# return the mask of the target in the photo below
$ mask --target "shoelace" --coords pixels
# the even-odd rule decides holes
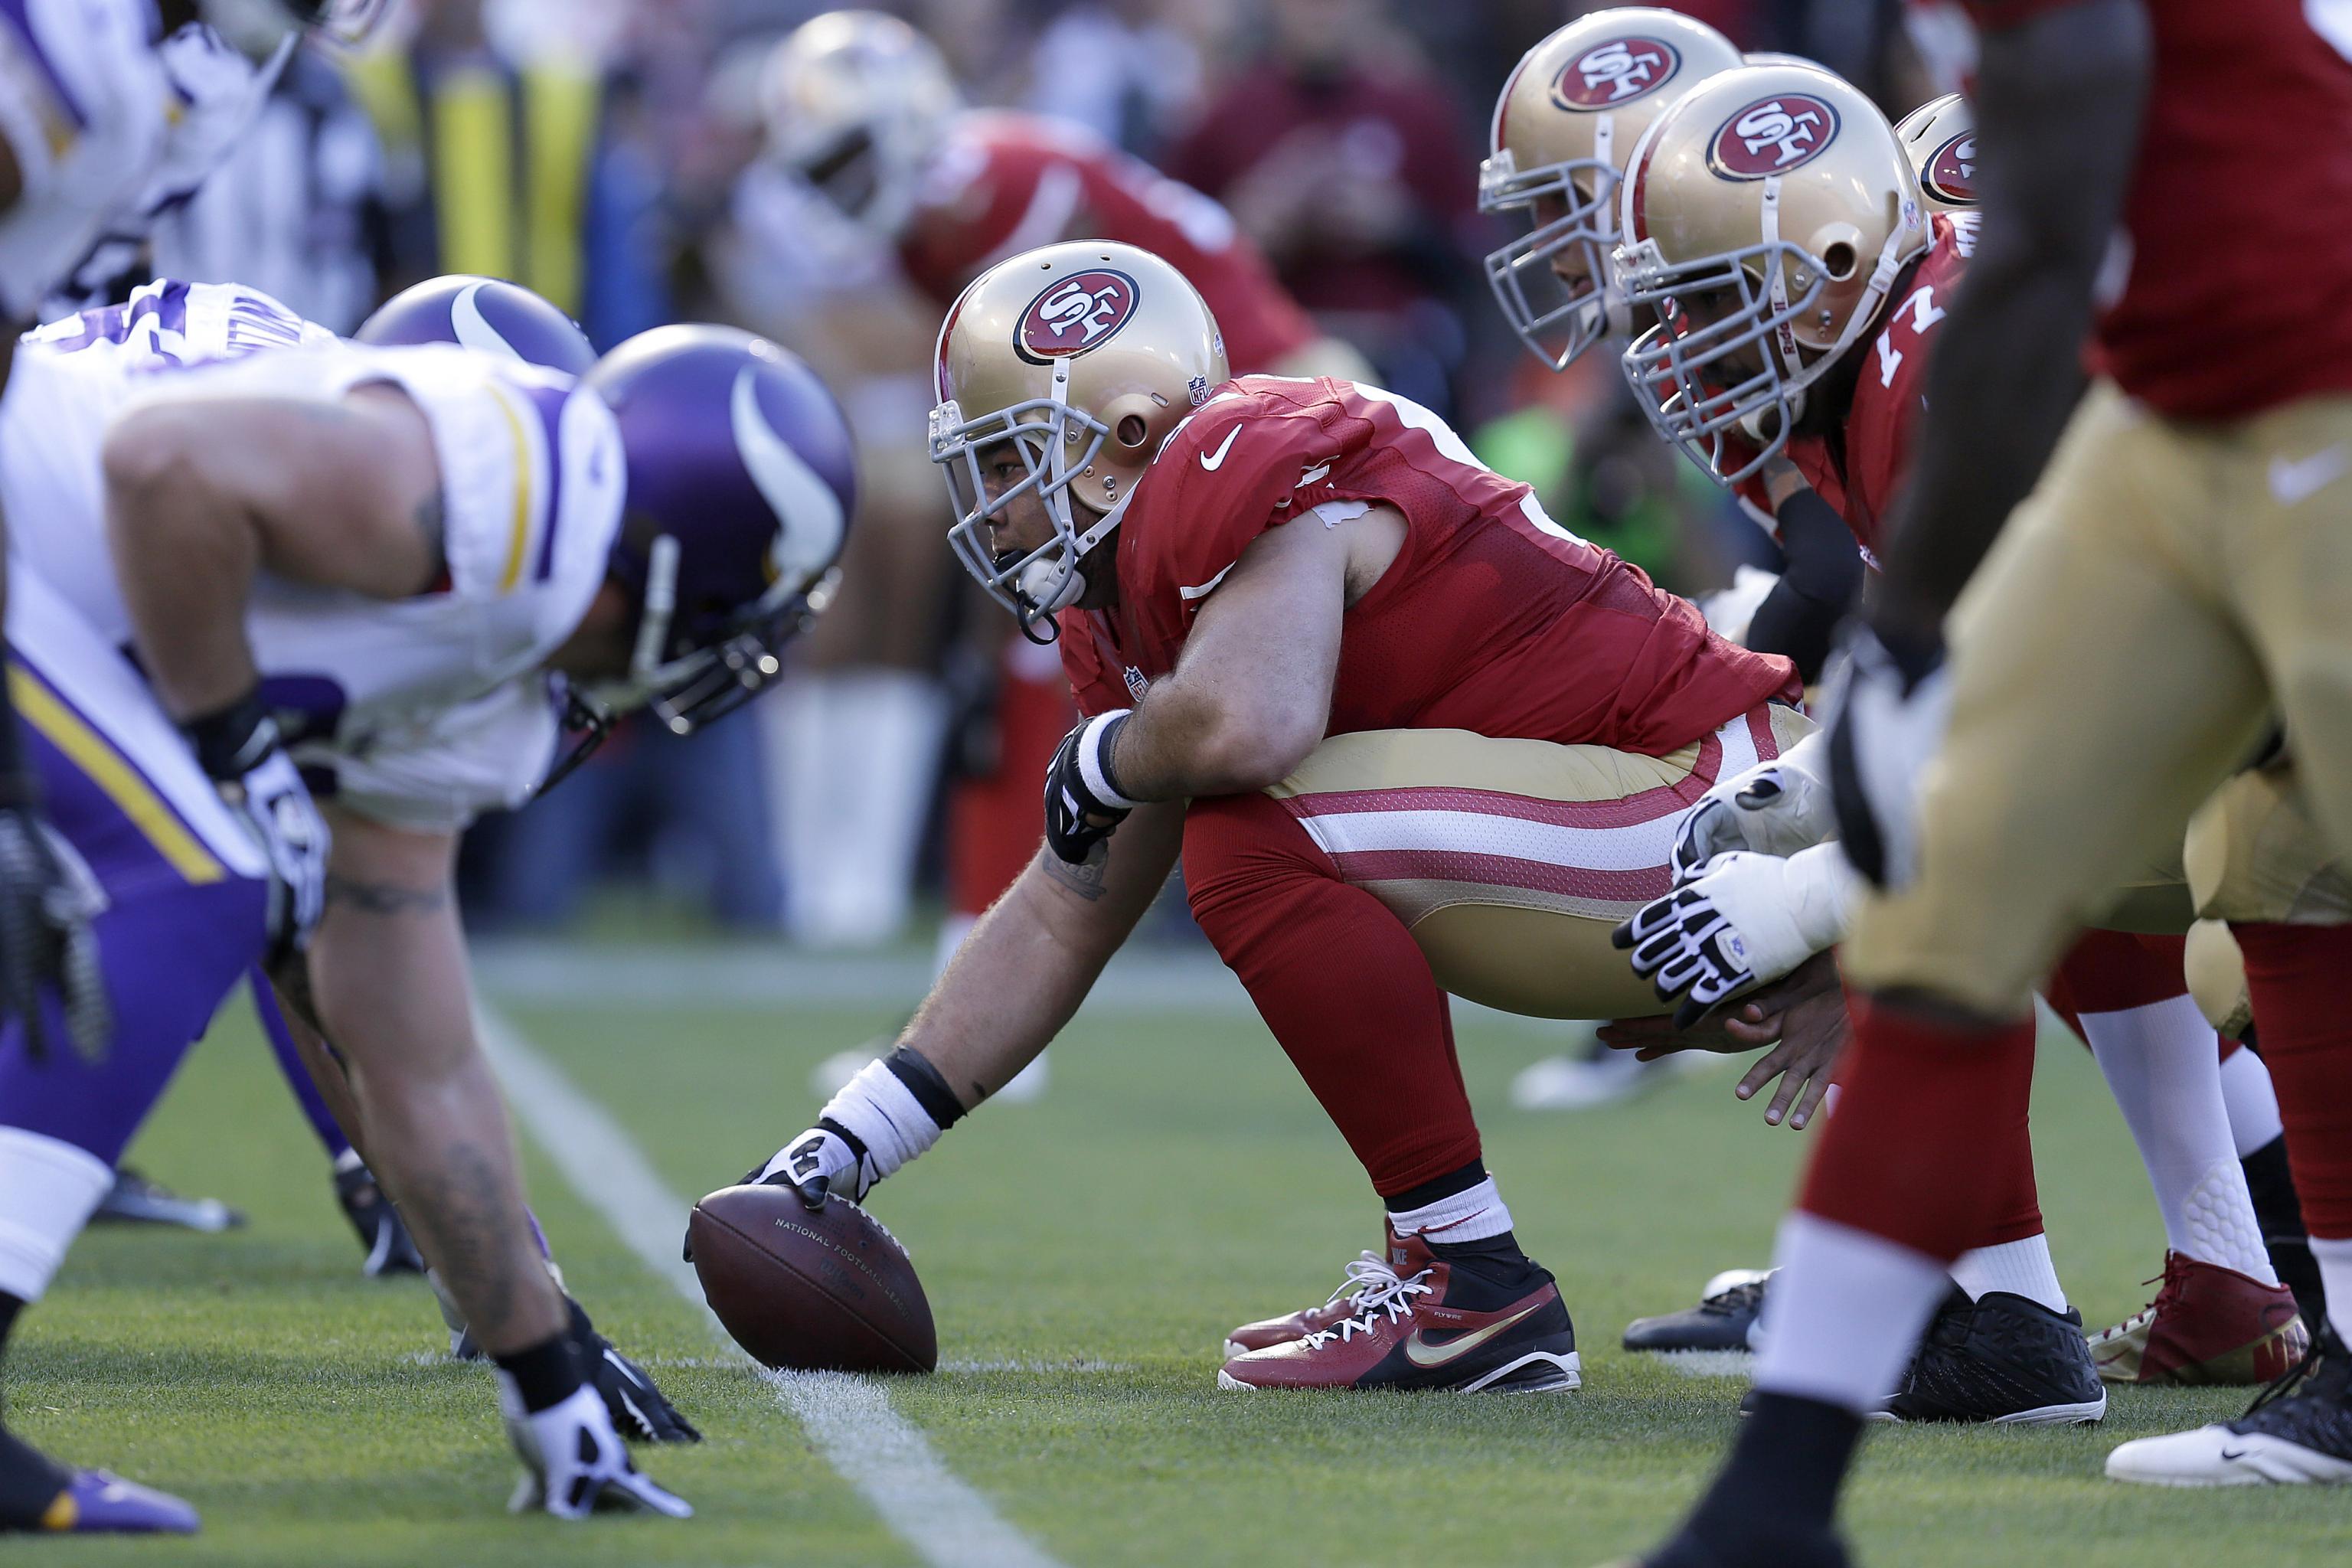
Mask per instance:
[[[1327,1298],[1326,1305],[1363,1295],[1367,1290],[1381,1289],[1399,1278],[1381,1255],[1367,1250],[1346,1266],[1343,1280]]]
[[[2307,1381],[2315,1376],[2328,1352],[2333,1336],[2323,1331],[2313,1335],[2304,1356],[2283,1374],[2267,1385],[2254,1397],[2241,1418],[2249,1417],[2269,1405],[2288,1399]]]
[[[1354,1333],[1370,1334],[1383,1318],[1391,1322],[1412,1315],[1413,1297],[1434,1290],[1427,1281],[1430,1269],[1425,1268],[1410,1277],[1402,1277],[1370,1254],[1349,1267],[1350,1277],[1364,1280],[1356,1294],[1358,1310],[1330,1329],[1310,1332],[1303,1341],[1308,1350],[1318,1350],[1335,1338],[1344,1344]],[[1378,1271],[1364,1267],[1369,1261]]]
[[[1753,1310],[1766,1289],[1765,1281],[1758,1280],[1737,1285],[1701,1300],[1700,1311],[1715,1315],[1727,1315]]]

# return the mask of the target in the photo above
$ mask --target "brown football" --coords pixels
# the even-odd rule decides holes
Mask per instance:
[[[929,1373],[938,1363],[936,1332],[929,1306],[905,1248],[857,1205],[835,1194],[821,1212],[809,1211],[793,1190],[781,1185],[737,1185],[714,1192],[697,1203],[688,1224],[694,1263],[711,1310],[740,1346],[764,1365],[779,1369]]]

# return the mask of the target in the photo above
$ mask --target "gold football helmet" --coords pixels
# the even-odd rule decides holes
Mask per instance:
[[[1052,640],[1054,613],[1076,602],[1085,589],[1082,563],[1118,527],[1140,478],[1170,434],[1230,375],[1215,318],[1194,287],[1169,263],[1138,247],[1078,240],[1045,247],[1003,261],[976,278],[950,309],[940,330],[936,358],[938,404],[929,419],[930,458],[944,469],[956,518],[949,535],[958,559],[1035,641]],[[1055,530],[1053,538],[1028,552],[999,551],[994,532],[1011,506],[1031,494],[1041,500]]]
[[[1653,125],[1633,154],[1622,185],[1620,266],[1631,307],[1655,319],[1622,357],[1627,377],[1662,434],[1727,485],[1752,475],[1782,448],[1803,409],[1806,390],[1872,329],[1902,268],[1928,247],[1931,233],[1915,175],[1885,117],[1860,90],[1824,69],[1776,65],[1728,70],[1694,89]]]
[[[897,17],[872,11],[844,10],[820,14],[778,42],[762,68],[760,94],[768,154],[832,199],[845,214],[885,238],[895,238],[914,211],[922,170],[963,101],[942,55],[928,38]]]
[[[1931,212],[1955,213],[1974,212],[1978,206],[1975,182],[1977,157],[1973,107],[1962,94],[1955,93],[1925,102],[1895,124],[1895,133],[1919,183],[1925,204]]]
[[[1560,370],[1626,320],[1608,262],[1614,241],[1615,187],[1626,158],[1643,132],[1694,84],[1740,63],[1738,50],[1715,29],[1678,13],[1649,7],[1620,7],[1593,12],[1556,31],[1525,55],[1503,89],[1493,117],[1489,156],[1481,163],[1478,201],[1483,213],[1528,213],[1528,230],[1485,258],[1486,273],[1507,321],[1540,362]]]

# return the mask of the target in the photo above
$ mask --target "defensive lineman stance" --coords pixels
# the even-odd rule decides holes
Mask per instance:
[[[128,954],[108,977],[117,1028],[103,1066],[0,1051],[0,1302],[10,1318],[45,1288],[121,1149],[226,991],[267,946],[282,988],[311,1008],[349,1064],[367,1146],[499,1373],[501,1399],[528,1475],[519,1500],[572,1518],[615,1502],[683,1514],[687,1507],[635,1472],[605,1413],[525,1215],[502,1106],[472,1034],[463,950],[448,879],[456,835],[478,809],[526,800],[547,774],[559,731],[550,671],[585,684],[606,710],[643,705],[677,727],[708,721],[757,692],[839,548],[850,499],[846,430],[823,386],[782,352],[736,332],[676,327],[624,344],[583,382],[456,347],[294,349],[186,371],[142,369],[103,334],[75,349],[23,351],[0,441],[18,581],[9,609],[15,688],[60,832],[105,908],[93,923],[102,950]],[[186,1507],[92,1472],[64,1472],[13,1439],[0,1461],[5,1522],[19,1528],[194,1528]],[[333,781],[315,805],[297,762]]]

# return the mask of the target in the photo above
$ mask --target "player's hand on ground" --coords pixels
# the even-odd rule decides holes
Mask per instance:
[[[1129,710],[1118,710],[1084,721],[1066,735],[1050,764],[1045,785],[1045,838],[1055,855],[1068,864],[1083,864],[1097,846],[1107,839],[1138,803],[1124,796],[1111,781],[1108,762],[1111,745],[1129,717]]]
[[[1634,973],[1651,981],[1661,1001],[1677,1004],[1677,1023],[1694,1025],[1705,1011],[1761,984],[1779,979],[1843,936],[1854,885],[1853,875],[1835,847],[1823,845],[1787,858],[1737,851],[1711,860],[1702,875],[1648,904],[1612,932],[1614,945],[1627,951]]]
[[[193,721],[186,729],[200,763],[241,816],[265,853],[271,868],[269,937],[273,956],[303,950],[323,910],[331,834],[257,689],[228,708]]]
[[[1827,783],[1825,742],[1817,733],[1798,742],[1780,757],[1759,763],[1718,782],[1696,802],[1678,825],[1670,861],[1677,883],[1696,878],[1717,856],[1741,850],[1787,857],[1834,837],[1837,825]]]
[[[509,1506],[513,1512],[542,1510],[560,1518],[583,1519],[599,1511],[652,1511],[674,1518],[691,1517],[692,1506],[637,1471],[595,1388],[583,1385],[568,1398],[536,1414],[526,1413],[504,1376],[499,1377],[500,1400],[509,1438],[526,1471]]]
[[[73,874],[37,810],[21,801],[0,807],[0,1024],[12,1017],[23,1020],[27,1053],[36,1062],[46,1058],[47,1042],[40,998],[53,989],[61,1002],[68,1040],[84,1058],[94,1061],[105,1053],[111,1029],[111,1014],[100,974],[97,944],[89,922],[104,902],[95,884]],[[0,723],[15,721],[0,711]]]
[[[1846,667],[1826,700],[1828,770],[1840,839],[1856,869],[1880,888],[1900,888],[1915,874],[1916,857],[1916,797],[1920,774],[1940,743],[1948,719],[1951,678],[1939,644],[1893,648],[1867,626],[1857,623],[1845,637]]]
[[[592,1360],[589,1383],[603,1401],[614,1426],[626,1440],[664,1444],[701,1442],[703,1434],[677,1410],[644,1369],[622,1352],[597,1330],[578,1300],[567,1297],[573,1334]]]

